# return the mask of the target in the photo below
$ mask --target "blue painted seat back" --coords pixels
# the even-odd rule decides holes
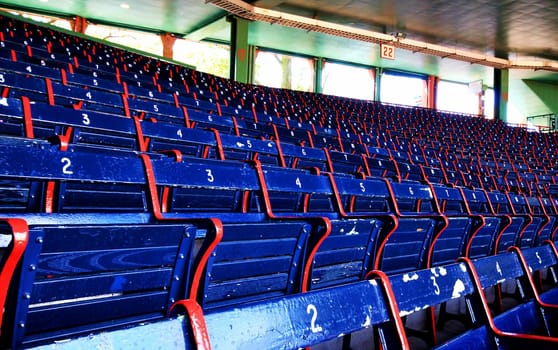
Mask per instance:
[[[545,218],[533,214],[532,209],[529,204],[528,198],[523,195],[514,194],[513,192],[508,194],[511,205],[514,207],[514,211],[518,216],[522,216],[525,220],[527,226],[523,228],[518,245],[521,247],[532,247],[537,241],[537,236],[545,221]]]
[[[148,121],[139,122],[144,139],[149,139],[149,144],[145,151],[156,152],[175,150],[180,152],[182,156],[203,158],[208,157],[216,158],[219,156],[216,153],[217,143],[214,135],[211,131],[188,128],[178,125],[159,123],[153,123]]]
[[[517,279],[525,275],[520,262],[515,253],[504,252],[499,254],[480,258],[473,260],[474,265],[479,277],[480,282],[483,288],[484,289],[492,287],[502,283],[507,280]]]
[[[441,168],[433,166],[423,166],[422,168],[425,176],[427,180],[431,183],[435,183],[440,184],[445,182],[445,178]]]
[[[440,234],[436,236],[430,251],[429,262],[431,266],[439,265],[452,262],[459,257],[465,256],[465,248],[472,230],[473,220],[469,217],[464,199],[459,189],[455,188],[438,185],[431,185],[436,197],[441,213],[444,214],[447,221],[447,226]]]
[[[135,149],[137,144],[135,128],[132,119],[91,111],[81,111],[63,107],[9,98],[0,107],[0,114],[5,115],[4,124],[1,129],[3,133],[16,136],[24,136],[59,141],[56,137],[62,137],[71,143],[91,144],[106,147],[113,147],[121,149]],[[23,112],[28,109],[29,115]]]
[[[206,159],[185,158],[179,162],[169,159],[153,159],[152,164],[155,178],[158,186],[162,189],[169,188],[168,196],[161,196],[161,206],[166,206],[168,214],[187,214],[192,217],[199,216],[207,217],[216,215],[223,221],[235,221],[239,219],[238,214],[246,214],[251,207],[257,213],[263,211],[257,201],[253,203],[247,199],[251,197],[245,193],[254,193],[260,189],[256,173],[252,167],[246,163],[221,161]],[[249,220],[247,214],[240,217]]]
[[[237,348],[257,348],[266,349],[283,348],[287,343],[289,348],[301,348],[318,344],[360,330],[376,326],[380,327],[384,336],[383,342],[387,349],[400,349],[396,335],[390,325],[392,320],[384,293],[376,279],[319,290],[273,300],[268,303],[249,304],[244,307],[231,309],[225,312],[206,315],[206,323],[211,343],[213,349],[228,349],[231,343]],[[287,330],[278,333],[277,330]],[[244,322],[234,321],[240,319]]]
[[[526,198],[533,220],[538,219],[540,223],[534,239],[534,245],[541,245],[545,240],[550,240],[555,229],[556,219],[556,215],[553,214],[553,209],[549,197],[538,197],[530,196]]]
[[[402,180],[422,181],[424,180],[422,172],[419,165],[411,163],[405,160],[400,160],[402,161],[397,161],[397,165],[400,176]]]
[[[492,191],[493,192],[488,192],[488,197],[491,202],[496,214],[500,215],[507,216],[511,219],[511,223],[500,233],[497,239],[497,244],[495,247],[495,253],[505,252],[510,246],[519,245],[520,241],[520,236],[524,226],[526,219],[523,217],[515,215],[513,206],[504,193]]]
[[[237,307],[203,312],[199,308],[188,301],[192,314],[145,325],[75,339],[55,345],[61,350],[96,348],[109,345],[124,350],[129,350],[146,347],[162,346],[167,349],[197,349],[193,334],[201,335],[197,340],[211,349],[249,348],[272,349],[301,348],[317,345],[360,330],[376,327],[382,334],[381,342],[384,349],[404,349],[409,347],[406,336],[398,334],[398,327],[404,328],[388,301],[385,290],[377,280],[356,283],[252,303],[248,303]],[[47,350],[47,346],[37,349]]]
[[[435,213],[435,204],[433,195],[430,188],[426,185],[410,181],[390,183],[394,203],[396,203],[397,225],[382,241],[382,249],[379,268],[389,274],[415,270],[425,266],[429,248],[432,242],[433,236],[440,224],[441,216]]]
[[[345,152],[333,151],[328,151],[329,155],[329,159],[331,160],[332,171],[336,173],[354,174],[359,173],[365,171],[362,156],[359,154],[350,154]]]
[[[331,230],[322,243],[317,247],[310,277],[309,288],[314,289],[360,280],[371,269],[377,242],[377,237],[383,224],[377,217],[370,217],[363,219],[341,219],[329,178],[322,175],[314,175],[306,171],[291,169],[281,169],[270,167],[263,167],[263,173],[270,200],[271,208],[275,214],[284,215],[292,215],[301,217],[324,216],[329,218]]]
[[[222,134],[220,137],[221,145],[223,149],[225,159],[234,160],[257,160],[264,164],[279,166],[281,166],[281,162],[276,143],[272,141],[255,139],[239,136]]]
[[[51,84],[55,104],[72,108],[73,107],[82,107],[79,109],[86,111],[88,110],[95,111],[123,116],[125,115],[125,111],[121,95],[113,92],[106,92],[98,89],[78,87],[70,85],[64,85],[53,81]]]
[[[395,211],[388,187],[384,180],[377,178],[358,179],[337,174],[334,177],[335,184],[341,201],[341,205],[344,211],[350,216],[368,216],[372,217],[383,214],[392,213]]]
[[[333,285],[337,285],[362,280],[373,267],[374,260],[380,232],[384,224],[383,221],[376,218],[371,218],[367,219],[355,219],[331,220],[331,232],[319,247],[316,253],[312,267],[311,282],[310,289],[322,288]]]
[[[112,151],[108,153],[102,153],[96,148],[82,148],[78,150],[65,152],[44,142],[21,139],[8,139],[1,139],[4,151],[0,155],[3,166],[0,177],[5,184],[10,184],[9,192],[13,195],[4,197],[1,204],[7,211],[12,206],[29,209],[35,212],[71,213],[86,212],[114,213],[119,212],[146,212],[146,183],[143,166],[140,159],[133,153]]]
[[[43,78],[49,78],[55,80],[61,80],[60,70],[56,68],[44,67],[40,65],[23,62],[15,62],[3,57],[0,60],[1,66],[5,68],[6,70],[20,74],[24,74],[38,77]]]
[[[470,212],[473,214],[482,216],[484,223],[472,238],[469,243],[469,249],[467,253],[470,258],[474,258],[488,255],[493,252],[496,239],[501,227],[502,223],[501,219],[493,215],[488,197],[484,191],[480,190],[475,190],[463,188],[463,193],[467,202]]]
[[[380,177],[385,177],[393,179],[399,179],[399,174],[397,170],[397,167],[394,161],[390,159],[386,159],[379,157],[374,158],[367,158],[366,162],[368,166],[368,172],[371,176]]]
[[[225,223],[223,227],[223,238],[217,246],[208,262],[205,279],[205,286],[203,290],[203,296],[198,296],[202,301],[202,306],[207,309],[238,305],[244,302],[272,298],[270,297],[292,294],[301,290],[302,266],[304,266],[308,237],[311,231],[311,226],[301,221],[291,221],[293,222]]]
[[[78,225],[33,227],[30,232],[29,242],[23,258],[21,274],[17,279],[16,305],[10,305],[8,312],[13,314],[13,346],[19,348],[22,344],[29,345],[101,330],[163,319],[170,304],[182,296],[188,287],[189,273],[195,233],[192,226],[182,224],[170,225],[143,225],[139,223],[131,225]]]
[[[2,90],[2,96],[6,98],[19,98],[22,96],[26,96],[33,100],[38,101],[47,102],[47,92],[45,79],[39,77],[20,74],[8,70],[4,67],[0,67],[0,87]]]
[[[84,86],[98,89],[103,90],[107,92],[120,93],[124,93],[123,86],[114,80],[110,80],[105,78],[101,78],[93,76],[84,75],[79,73],[66,73],[66,80],[68,84],[79,86]]]
[[[330,185],[329,180],[326,176],[312,174],[310,171],[297,169],[284,169],[268,166],[263,166],[263,173],[271,206],[274,212],[279,213],[286,213],[304,216],[306,212],[315,215],[323,214],[330,217],[335,211],[335,204],[333,198],[333,191]]]
[[[283,154],[287,167],[302,169],[318,168],[321,171],[327,171],[328,169],[327,159],[323,150],[309,147],[300,146],[295,144],[281,143]]]
[[[475,291],[475,287],[467,267],[464,263],[453,263],[447,265],[398,274],[390,276],[390,280],[397,302],[401,316],[406,316],[429,307],[439,305],[454,299],[472,295]]]

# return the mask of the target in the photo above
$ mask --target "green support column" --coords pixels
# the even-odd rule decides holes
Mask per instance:
[[[375,101],[380,101],[381,91],[381,78],[383,71],[384,70],[380,67],[377,67],[376,69],[375,80]]]
[[[323,59],[319,57],[315,59],[315,71],[314,88],[314,92],[318,93],[322,93],[322,79]]]
[[[501,120],[507,123],[507,110],[509,94],[509,69],[494,69],[494,118],[497,120]]]
[[[231,27],[231,46],[230,69],[230,79],[233,80],[244,83],[250,83],[250,76],[252,57],[252,50],[248,44],[249,22],[247,20],[235,17],[230,17]]]

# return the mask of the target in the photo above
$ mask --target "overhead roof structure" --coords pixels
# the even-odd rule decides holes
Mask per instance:
[[[441,75],[460,70],[469,75],[471,81],[488,72],[476,66],[485,65],[498,68],[519,68],[533,70],[533,78],[558,81],[558,6],[558,2],[548,0],[520,1],[464,0],[447,1],[383,0],[260,0],[256,1],[224,0],[94,0],[29,0],[24,2],[17,0],[0,0],[0,6],[44,13],[67,18],[79,16],[95,23],[115,25],[161,33],[166,32],[189,38],[228,41],[228,24],[224,19],[229,13],[264,22],[255,22],[251,30],[251,45],[264,47],[273,42],[273,48],[317,56],[324,56],[366,64],[378,64],[372,53],[377,42],[390,41],[407,51],[397,63],[397,67],[428,74]],[[305,30],[308,34],[307,42],[287,41],[281,38],[294,33],[281,29],[283,25],[288,25],[290,30]],[[339,40],[333,36],[342,36],[346,53],[338,53]],[[454,61],[464,61],[473,67],[456,66]],[[396,39],[393,33],[405,33],[405,38]],[[427,58],[434,54],[438,59]]]

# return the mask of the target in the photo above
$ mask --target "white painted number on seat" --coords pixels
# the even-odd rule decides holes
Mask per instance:
[[[322,332],[322,327],[316,324],[317,316],[317,309],[315,305],[311,304],[310,303],[307,307],[307,314],[311,314],[312,315],[311,320],[310,329],[312,333],[315,333]]]
[[[215,180],[213,175],[211,169],[206,169],[207,177],[208,182],[212,183]]]
[[[83,113],[82,116],[82,123],[85,125],[90,125],[90,121],[91,122],[89,118],[88,114]]]
[[[434,292],[436,295],[440,295],[440,288],[438,284],[437,283],[436,278],[435,276],[431,276],[430,279],[432,280],[434,288]]]
[[[70,175],[74,173],[72,172],[74,171],[70,170],[71,165],[71,161],[69,158],[65,157],[63,157],[62,159],[61,157],[61,162],[63,165],[62,169],[62,173],[65,174]]]

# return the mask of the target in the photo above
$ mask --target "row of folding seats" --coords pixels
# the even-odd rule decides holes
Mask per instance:
[[[510,252],[475,260],[465,259],[435,268],[388,276],[376,270],[369,274],[369,280],[241,305],[233,309],[204,310],[192,299],[178,300],[172,307],[173,315],[186,315],[145,325],[73,339],[58,345],[62,349],[89,348],[107,345],[124,349],[151,347],[155,345],[173,349],[205,349],[242,348],[254,346],[268,349],[301,348],[336,340],[355,331],[365,331],[368,346],[375,344],[377,349],[410,349],[411,330],[405,328],[402,318],[411,316],[421,310],[461,300],[467,305],[465,330],[459,334],[442,337],[431,347],[437,349],[521,349],[533,346],[545,349],[555,348],[558,343],[557,330],[557,308],[556,288],[546,292],[538,289],[530,271],[555,270],[558,263],[556,248],[551,244],[524,250],[515,249]],[[487,298],[487,289],[501,286],[507,282],[514,282],[522,287],[521,303],[498,313],[493,312]]]

